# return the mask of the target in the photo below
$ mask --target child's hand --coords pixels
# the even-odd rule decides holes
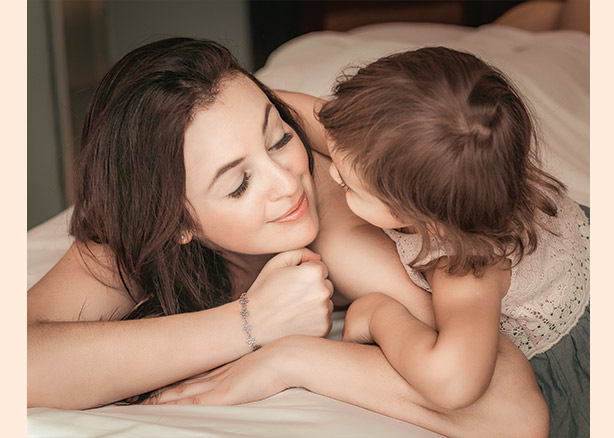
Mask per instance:
[[[385,305],[402,305],[386,294],[374,292],[376,293],[370,293],[359,298],[352,303],[348,309],[346,314],[343,332],[343,341],[353,342],[367,344],[374,343],[370,328],[370,324],[374,313]]]

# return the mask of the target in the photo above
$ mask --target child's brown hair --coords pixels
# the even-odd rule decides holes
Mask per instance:
[[[346,160],[373,194],[388,206],[392,214],[402,221],[410,221],[425,243],[411,266],[424,271],[443,262],[420,263],[436,243],[446,251],[445,268],[450,273],[459,275],[469,272],[479,275],[483,268],[515,253],[519,259],[536,249],[539,226],[538,210],[551,217],[557,214],[556,197],[565,190],[563,184],[539,168],[536,152],[537,137],[534,123],[526,105],[504,74],[471,54],[441,47],[430,47],[384,57],[358,70],[353,76],[343,78],[335,85],[333,98],[323,105],[317,116],[326,129],[336,152]]]

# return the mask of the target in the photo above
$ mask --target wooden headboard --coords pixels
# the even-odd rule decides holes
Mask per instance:
[[[430,22],[452,24],[467,26],[478,26],[492,22],[514,7],[526,0],[505,1],[479,1],[405,1],[401,0],[391,1],[387,0],[377,1],[372,0],[352,1],[308,1],[304,0],[286,1],[273,1],[251,0],[249,6],[255,70],[263,65],[270,52],[289,39],[308,32],[325,30],[345,31],[364,25],[387,22]]]

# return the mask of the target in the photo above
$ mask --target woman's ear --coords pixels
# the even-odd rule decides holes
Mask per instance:
[[[185,231],[185,230],[181,232],[179,236],[179,243],[183,245],[190,243],[193,237],[193,234],[189,231]]]

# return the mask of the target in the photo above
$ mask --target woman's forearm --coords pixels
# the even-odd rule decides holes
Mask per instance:
[[[365,408],[389,416],[410,422],[428,428],[428,423],[422,423],[421,419],[431,405],[428,401],[412,388],[389,364],[378,346],[334,341],[319,338],[294,336],[280,340],[285,343],[286,352],[283,356],[285,366],[286,386],[302,387],[316,393]]]
[[[280,357],[284,362],[284,377],[286,385],[299,387],[402,420],[451,437],[516,437],[520,436],[545,437],[548,433],[548,409],[540,392],[531,368],[523,354],[509,342],[502,341],[495,372],[490,387],[479,401],[468,407],[454,411],[442,409],[431,403],[422,396],[395,371],[377,346],[332,341],[325,339],[301,336],[293,336],[283,340],[285,353]]]
[[[173,316],[129,321],[91,322],[33,322],[28,324],[28,406],[44,406],[69,409],[82,409],[103,405],[146,392],[202,372],[238,358],[249,351],[242,334],[238,304],[234,302],[217,308],[204,311]]]

